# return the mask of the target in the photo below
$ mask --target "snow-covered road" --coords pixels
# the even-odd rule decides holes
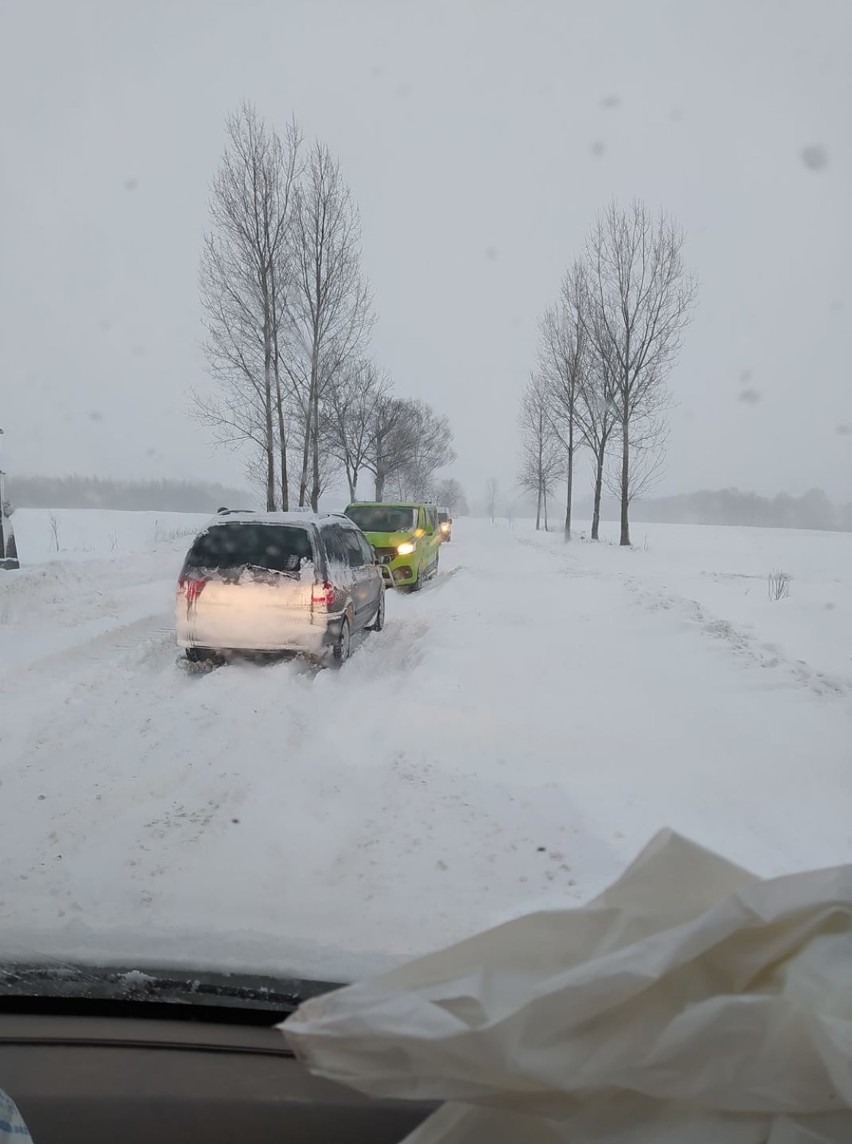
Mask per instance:
[[[658,827],[670,825],[764,874],[852,860],[852,663],[847,637],[852,617],[852,536],[727,529],[636,528],[640,548],[630,551],[534,534],[529,527],[464,520],[442,553],[441,577],[418,596],[393,596],[384,633],[367,637],[343,671],[315,673],[297,663],[234,665],[201,675],[179,663],[171,626],[174,583],[185,542],[175,539],[146,552],[55,561],[0,580],[0,927],[7,952],[293,971],[320,977],[356,974],[382,960],[429,949],[521,912],[582,901],[613,878]],[[783,562],[794,578],[791,599],[772,604],[766,598],[766,572]]]

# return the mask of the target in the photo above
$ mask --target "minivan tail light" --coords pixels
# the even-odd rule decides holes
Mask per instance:
[[[314,584],[312,596],[312,605],[314,609],[322,611],[330,609],[334,605],[335,595],[334,588],[331,582],[326,581]]]
[[[192,606],[197,600],[204,588],[207,582],[202,579],[195,579],[181,578],[178,582],[178,595],[186,599],[188,607]]]

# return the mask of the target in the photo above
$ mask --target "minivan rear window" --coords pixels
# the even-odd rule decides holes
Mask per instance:
[[[346,514],[362,531],[379,533],[402,532],[414,529],[416,522],[416,511],[410,507],[386,505],[359,505],[347,507]]]
[[[188,568],[230,570],[246,567],[255,567],[280,572],[298,572],[302,562],[313,560],[311,540],[307,530],[298,526],[272,525],[253,523],[230,522],[213,526],[196,538],[185,561]]]

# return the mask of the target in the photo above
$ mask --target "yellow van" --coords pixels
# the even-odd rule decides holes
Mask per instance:
[[[412,592],[418,591],[424,582],[437,574],[439,549],[441,542],[436,505],[413,502],[354,502],[346,508],[345,513],[366,535],[376,552],[386,584]]]

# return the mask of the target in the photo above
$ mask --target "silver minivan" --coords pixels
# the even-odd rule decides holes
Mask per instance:
[[[384,623],[385,603],[383,579],[373,549],[361,530],[345,516],[332,514],[227,512],[223,509],[192,543],[180,574],[176,603],[176,639],[190,661],[216,660],[234,652],[300,653],[342,664],[350,655],[352,635],[363,630],[381,631]]]

